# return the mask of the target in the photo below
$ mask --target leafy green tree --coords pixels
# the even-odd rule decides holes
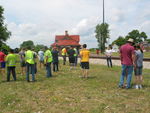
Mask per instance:
[[[124,37],[120,36],[119,35],[118,39],[117,39],[111,43],[113,44],[111,45],[115,44],[120,47],[122,45],[126,43],[126,39]]]
[[[3,42],[0,48],[0,51],[3,51],[5,54],[9,54],[8,53],[10,49],[10,47],[4,43]]]
[[[96,37],[98,42],[98,46],[102,53],[105,51],[105,44],[107,43],[107,39],[109,39],[109,25],[106,23],[101,23],[103,24],[98,24],[96,27],[95,34],[96,32],[96,36],[94,37]]]
[[[0,6],[0,46],[2,46],[2,45],[6,40],[10,38],[11,34],[12,33],[8,31],[7,26],[6,24],[5,26],[4,19],[4,15],[3,17],[4,10],[2,6]]]
[[[147,36],[145,32],[141,32],[141,33],[137,30],[131,30],[133,31],[129,32],[127,36],[125,37],[127,41],[129,38],[135,39],[134,40],[135,43],[139,43],[145,41],[147,38]]]
[[[46,47],[44,45],[40,44],[41,45],[36,45],[35,48],[36,53],[37,52],[41,49],[44,49]]]
[[[150,39],[145,40],[149,42],[147,43],[150,43]]]
[[[34,45],[33,41],[29,40],[28,41],[24,41],[20,46],[20,48],[25,48],[29,47],[33,48],[34,46]]]

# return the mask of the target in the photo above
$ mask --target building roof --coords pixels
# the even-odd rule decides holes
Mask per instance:
[[[78,35],[68,35],[70,36],[62,35],[56,35],[55,39],[55,43],[52,44],[52,46],[80,46],[79,42],[80,40],[80,36]]]

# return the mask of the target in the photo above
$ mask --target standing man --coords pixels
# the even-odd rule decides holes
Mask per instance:
[[[40,51],[38,53],[39,60],[40,66],[40,68],[44,66],[44,52],[41,48]]]
[[[25,60],[25,49],[23,47],[19,53],[20,57],[20,62],[21,70],[21,74],[24,75],[26,71],[26,70],[25,66],[26,68]]]
[[[2,79],[5,73],[5,56],[6,56],[1,50],[0,53],[0,75],[2,75]]]
[[[32,50],[31,52],[31,47],[26,48],[28,49],[25,54],[26,66],[27,67],[26,70],[27,68],[26,73],[26,78],[27,82],[30,82],[29,78],[30,72],[32,75],[32,82],[36,81],[35,80],[35,74],[34,69],[35,71],[34,64],[35,66],[34,58],[34,54]]]
[[[15,53],[14,55],[14,50],[12,49],[11,48],[10,52],[6,57],[7,71],[7,82],[11,81],[10,80],[10,76],[11,72],[14,80],[15,82],[16,80],[16,70],[15,72],[17,58],[16,57]]]
[[[132,77],[133,67],[134,65],[135,67],[135,56],[134,51],[135,53],[133,45],[134,43],[133,39],[129,39],[126,44],[122,45],[120,49],[120,55],[122,67],[122,73],[120,79],[119,87],[122,88],[124,83],[124,78],[126,75],[127,73],[127,84],[126,89],[127,89],[131,87],[130,85]]]
[[[51,67],[52,59],[52,54],[50,50],[46,47],[45,47],[44,60],[44,61],[46,68],[46,76],[47,78],[52,77]]]
[[[64,66],[66,63],[66,56],[67,52],[66,48],[63,48],[62,51],[63,63]]]
[[[88,77],[89,65],[89,58],[90,52],[87,48],[86,50],[87,46],[85,43],[83,46],[83,48],[80,52],[81,62],[82,73],[84,78],[87,78]]]
[[[75,55],[74,57],[75,52],[73,48],[74,47],[70,47],[70,48],[67,53],[68,53],[69,61],[70,67],[70,71],[75,65]]]
[[[59,61],[58,56],[59,52],[56,47],[54,47],[52,52],[53,64],[53,71],[56,72],[54,71],[59,71],[58,67],[59,63]]]

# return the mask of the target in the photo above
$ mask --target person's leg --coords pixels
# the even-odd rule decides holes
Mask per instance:
[[[124,82],[124,78],[126,74],[127,65],[126,67],[126,65],[122,65],[122,70],[120,78],[119,87],[123,87]]]
[[[107,60],[107,65],[109,68],[109,65],[108,56],[106,60]]]
[[[110,61],[110,65],[112,68],[112,61],[111,56],[109,60]]]
[[[130,88],[132,86],[130,86],[132,78],[133,68],[133,66],[127,66],[128,70],[127,85],[126,88]]]
[[[30,70],[31,68],[32,78],[33,83],[35,80],[35,70],[36,72],[35,68],[35,64],[30,64],[31,67]]]
[[[55,62],[53,62],[53,72],[55,72]]]
[[[85,78],[88,78],[88,75],[89,69],[85,69]]]
[[[29,77],[30,71],[30,67],[29,63],[26,63],[26,79],[29,83]]]
[[[7,67],[7,80],[9,83],[10,79],[10,74],[11,70],[10,67]]]
[[[46,66],[46,70],[47,72],[46,77],[51,77],[51,63],[47,63]]]
[[[16,80],[16,72],[15,67],[12,67],[12,75],[15,82]]]
[[[60,63],[56,62],[56,68],[58,72],[59,70],[59,64]]]

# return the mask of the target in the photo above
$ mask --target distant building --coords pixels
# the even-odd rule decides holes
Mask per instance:
[[[50,46],[54,47],[58,47],[60,49],[64,47],[70,47],[71,46],[79,48],[80,46],[79,42],[80,40],[80,36],[78,35],[69,35],[67,30],[66,32],[65,30],[65,35],[56,35],[55,38],[55,43],[54,43]]]

